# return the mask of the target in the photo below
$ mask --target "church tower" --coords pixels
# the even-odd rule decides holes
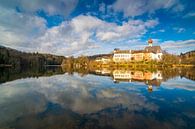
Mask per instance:
[[[153,41],[154,40],[150,39],[148,40],[148,44],[151,48],[152,47]]]

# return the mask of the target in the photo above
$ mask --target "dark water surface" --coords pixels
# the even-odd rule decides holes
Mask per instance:
[[[81,72],[61,70],[61,68],[51,68],[45,69],[16,71],[8,69],[1,69],[0,78],[0,129],[131,129],[195,129],[195,92],[194,69],[186,70],[181,69],[171,70],[167,70],[143,71],[126,69],[124,70],[118,69],[112,70],[104,69],[92,71],[85,73]]]

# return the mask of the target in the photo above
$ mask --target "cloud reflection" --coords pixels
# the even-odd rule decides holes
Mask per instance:
[[[152,123],[154,128],[175,128],[174,124],[177,117],[178,127],[187,125],[186,121],[182,118],[184,114],[177,114],[173,107],[168,106],[166,98],[162,101],[157,101],[165,96],[156,96],[155,101],[153,95],[147,92],[142,92],[137,84],[135,88],[131,83],[127,84],[121,83],[115,85],[109,77],[100,77],[92,75],[88,75],[80,78],[78,75],[65,75],[58,75],[49,77],[31,78],[23,79],[5,83],[0,85],[0,127],[10,123],[21,128],[26,128],[27,124],[29,128],[36,128],[45,122],[52,121],[51,127],[55,127],[63,121],[68,121],[73,125],[85,128],[90,128],[87,124],[102,128],[106,127],[121,128],[141,128],[150,127]],[[170,108],[174,112],[166,112],[170,118],[169,121],[161,120],[159,116],[159,112],[162,113]],[[186,116],[192,117],[189,112],[185,112]],[[163,109],[160,105],[159,102],[164,104]],[[142,125],[138,124],[139,120],[143,123]],[[77,125],[76,121],[82,122],[78,125]],[[181,103],[175,103],[177,106]],[[82,123],[83,119],[87,120]],[[67,125],[71,126],[67,122]],[[93,121],[98,121],[98,123]]]

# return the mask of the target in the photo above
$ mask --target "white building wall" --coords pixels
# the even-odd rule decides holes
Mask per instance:
[[[162,55],[164,54],[161,53],[157,53],[158,59],[161,60],[162,59]]]
[[[115,53],[113,57],[113,61],[115,62],[126,61],[131,61],[132,54],[130,53]]]
[[[164,54],[160,53],[155,53],[157,54],[152,53],[152,60],[158,60],[158,61],[162,59],[162,55]]]
[[[134,60],[143,60],[144,58],[144,53],[138,53],[134,54],[128,53],[114,53],[113,57],[113,61],[116,62],[123,62],[123,61],[127,62],[133,60],[130,58],[134,57]],[[151,59],[153,60],[157,60],[158,61],[162,59],[162,55],[164,54],[160,53],[155,53],[157,54],[153,53],[150,53]],[[138,57],[139,54],[139,59]]]

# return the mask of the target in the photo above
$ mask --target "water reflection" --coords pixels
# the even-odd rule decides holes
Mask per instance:
[[[195,80],[195,68],[186,69],[188,68],[169,69],[171,68],[163,69],[148,70],[138,69],[116,69],[102,68],[104,69],[89,70],[86,72],[85,70],[85,74],[93,74],[100,76],[107,76],[111,77],[114,83],[127,82],[132,83],[130,82],[142,83],[146,85],[147,85],[149,93],[153,91],[153,86],[158,87],[160,86],[162,82],[166,82],[170,79],[172,79],[178,77],[183,78],[183,77],[190,80]],[[70,74],[70,70],[65,69],[65,70],[63,69],[65,73],[69,73]],[[79,71],[80,75],[83,76],[85,75]],[[73,72],[71,72],[72,75],[73,73],[74,72],[79,72],[73,70]],[[170,85],[170,83],[168,84],[167,82],[167,85]],[[183,84],[187,86],[188,82],[187,84]],[[174,84],[172,85],[176,85],[178,84]],[[182,81],[180,82],[182,83]],[[184,83],[186,83],[185,81]],[[180,85],[179,83],[178,85]]]
[[[156,70],[152,71],[148,70],[112,69],[105,69],[85,71],[84,74],[80,70],[78,75],[75,70],[63,70],[64,74],[51,76],[45,76],[51,70],[43,72],[44,77],[40,74],[39,78],[30,78],[18,79],[13,81],[9,81],[0,85],[0,128],[33,129],[57,128],[80,129],[97,128],[107,129],[111,128],[116,129],[127,129],[131,128],[144,129],[150,128],[159,129],[169,128],[172,129],[195,128],[195,82],[186,78],[189,76],[184,76],[184,73],[191,73],[192,70],[186,71],[173,70],[171,71]],[[153,86],[152,88],[155,92],[148,93],[149,86]]]
[[[30,78],[32,77],[37,78],[41,76],[50,76],[58,74],[63,74],[63,72],[61,68],[62,67],[37,67],[33,68],[30,68],[32,69],[26,68],[21,69],[7,68],[0,68],[0,83],[2,83],[15,80],[17,79],[26,78]]]
[[[114,70],[113,73],[113,79],[115,83],[122,81],[126,81],[130,82],[135,81],[139,81],[143,82],[148,85],[148,91],[150,91],[150,93],[153,89],[153,85],[158,86],[160,86],[162,78],[162,73],[159,71],[154,72],[146,71],[130,70],[132,71],[128,70]]]

